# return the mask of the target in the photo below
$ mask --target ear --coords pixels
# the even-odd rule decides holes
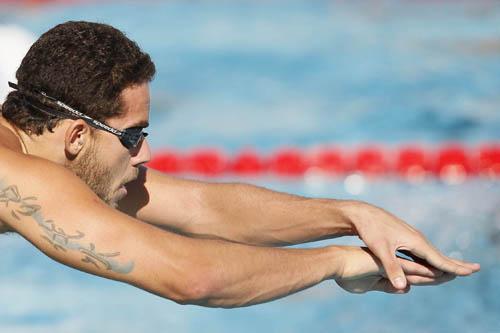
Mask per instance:
[[[91,133],[91,129],[89,125],[84,121],[80,119],[74,121],[67,129],[65,133],[65,150],[67,158],[71,160],[75,158],[82,150],[85,145],[89,143],[92,138]]]

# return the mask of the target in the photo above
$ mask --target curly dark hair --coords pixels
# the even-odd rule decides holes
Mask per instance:
[[[29,134],[41,135],[46,130],[52,131],[62,118],[40,111],[40,108],[48,108],[62,112],[66,112],[35,91],[41,91],[100,121],[119,115],[123,113],[120,97],[121,92],[127,87],[151,81],[155,73],[155,66],[148,54],[142,51],[136,43],[128,38],[120,31],[106,24],[77,21],[70,21],[58,25],[43,34],[30,48],[16,73],[19,89],[9,93],[1,109],[2,116],[18,128]]]

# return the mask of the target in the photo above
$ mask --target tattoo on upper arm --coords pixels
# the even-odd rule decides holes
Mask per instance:
[[[95,244],[84,240],[85,236],[84,232],[78,231],[72,233],[68,233],[64,230],[56,225],[53,220],[46,220],[41,213],[41,206],[36,204],[37,198],[32,196],[23,198],[19,193],[17,185],[4,186],[0,182],[0,204],[3,203],[10,211],[11,216],[16,220],[21,221],[21,216],[30,217],[36,222],[44,234],[40,236],[58,251],[66,252],[72,250],[80,252],[82,256],[81,261],[95,267],[96,269],[113,271],[117,273],[128,274],[134,269],[134,263],[121,264],[112,258],[120,257],[120,252],[104,253],[97,250]]]

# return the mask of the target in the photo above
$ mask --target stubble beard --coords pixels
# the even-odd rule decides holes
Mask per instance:
[[[112,179],[114,179],[112,170],[106,167],[95,158],[96,154],[96,150],[93,144],[89,149],[82,153],[83,155],[71,163],[67,163],[65,166],[72,171],[90,187],[90,188],[99,198],[112,207],[116,207],[117,203],[113,199]]]

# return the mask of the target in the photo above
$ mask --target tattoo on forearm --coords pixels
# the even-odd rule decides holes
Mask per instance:
[[[120,257],[120,252],[108,253],[103,253],[97,250],[95,244],[91,242],[87,244],[84,233],[80,231],[72,233],[68,233],[58,226],[51,220],[46,220],[41,213],[41,206],[36,204],[37,198],[32,196],[22,198],[16,185],[4,186],[0,182],[0,204],[4,204],[6,208],[10,209],[10,213],[16,220],[21,221],[21,216],[30,217],[38,224],[44,233],[40,236],[58,251],[66,252],[72,250],[80,252],[83,257],[81,261],[95,267],[96,269],[113,271],[117,273],[128,274],[134,269],[134,263],[121,264],[112,258]]]

